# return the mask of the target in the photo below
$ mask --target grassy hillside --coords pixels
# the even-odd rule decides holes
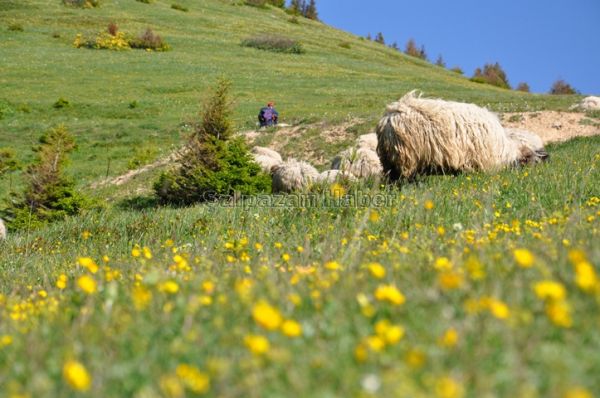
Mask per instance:
[[[30,149],[44,130],[62,123],[76,133],[79,147],[68,170],[88,194],[107,200],[105,206],[39,229],[13,232],[0,245],[0,397],[335,397],[421,397],[454,398],[506,397],[593,398],[600,390],[600,245],[600,136],[549,145],[550,162],[497,172],[424,177],[415,182],[391,186],[370,182],[316,187],[310,195],[262,195],[238,203],[212,203],[183,208],[160,207],[146,194],[157,169],[121,186],[90,187],[107,174],[121,174],[140,151],[151,150],[148,159],[170,151],[189,131],[207,87],[223,74],[233,80],[236,100],[235,122],[238,130],[252,129],[258,109],[267,99],[276,101],[284,121],[295,125],[288,140],[281,139],[286,130],[260,132],[254,139],[259,143],[272,143],[275,133],[283,151],[301,158],[310,153],[325,158],[339,150],[344,141],[329,141],[333,125],[344,126],[350,136],[370,130],[386,103],[417,87],[432,96],[476,102],[501,112],[537,109],[566,109],[577,97],[535,96],[472,83],[463,77],[310,20],[294,24],[283,11],[237,5],[240,1],[178,0],[189,12],[175,10],[166,1],[104,0],[100,8],[80,9],[64,7],[59,0],[2,0],[0,12],[0,147],[14,147],[23,162],[32,157]],[[173,47],[167,52],[89,50],[72,47],[77,33],[94,35],[113,21],[124,31],[137,34],[150,26]],[[302,41],[307,53],[299,55],[276,54],[239,46],[243,38],[264,33],[283,35]],[[6,196],[9,179],[0,180],[0,200]],[[52,106],[62,96],[70,106],[56,109]]]
[[[110,159],[110,174],[122,173],[135,153],[151,146],[165,152],[186,134],[186,121],[195,119],[206,88],[219,76],[224,75],[233,80],[236,103],[235,120],[239,129],[254,128],[257,111],[268,100],[275,100],[284,122],[323,121],[336,122],[352,116],[373,120],[380,115],[385,104],[412,89],[421,89],[429,95],[476,102],[499,111],[564,107],[575,101],[571,98],[529,95],[472,83],[453,73],[317,22],[299,18],[300,24],[289,23],[290,16],[278,9],[266,9],[237,5],[239,1],[215,0],[179,1],[189,12],[172,9],[170,2],[160,0],[147,4],[133,0],[103,1],[100,8],[82,9],[63,6],[61,0],[5,0],[0,5],[0,86],[0,110],[0,146],[15,146],[24,160],[30,157],[30,147],[44,130],[63,122],[76,134],[80,148],[74,157],[72,172],[80,182],[88,182],[105,174]],[[150,27],[171,45],[172,51],[164,52],[87,50],[74,48],[72,44],[78,33],[94,36],[111,22],[115,22],[121,30],[136,35]],[[239,46],[244,38],[266,33],[300,40],[307,52],[301,55],[279,54]],[[60,97],[69,100],[69,107],[54,110],[53,105]],[[9,25],[20,25],[24,31],[8,30]],[[339,47],[341,43],[348,43],[350,48]],[[137,108],[129,107],[134,100]]]

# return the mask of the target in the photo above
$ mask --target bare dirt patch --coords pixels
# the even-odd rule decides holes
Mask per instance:
[[[590,136],[600,134],[600,120],[588,118],[584,113],[574,112],[542,111],[537,112],[507,113],[502,116],[502,124],[507,127],[524,129],[535,133],[539,135],[545,143],[554,142],[562,142],[578,136]]]

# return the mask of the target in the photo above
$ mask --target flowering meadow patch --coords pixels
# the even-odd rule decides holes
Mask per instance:
[[[112,209],[92,212],[36,232],[14,236],[0,246],[0,396],[94,396],[98,397],[277,396],[520,397],[595,397],[600,389],[598,328],[600,324],[600,198],[599,156],[580,146],[581,155],[552,180],[561,161],[560,151],[554,164],[490,175],[441,176],[398,188],[369,186],[376,194],[395,195],[394,204],[386,207],[234,207],[206,205],[182,209],[163,208],[134,211]]]

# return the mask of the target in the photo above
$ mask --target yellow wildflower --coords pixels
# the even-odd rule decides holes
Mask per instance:
[[[79,257],[78,260],[79,265],[85,268],[90,272],[94,274],[98,271],[99,268],[92,258],[88,257]]]
[[[378,321],[375,325],[375,330],[376,334],[384,340],[388,344],[394,344],[401,340],[405,333],[403,326],[392,324],[389,320],[385,319]]]
[[[160,283],[158,287],[159,291],[170,294],[174,294],[178,293],[179,289],[179,285],[175,281],[171,280],[168,280],[161,283]]]
[[[61,290],[63,290],[66,288],[68,279],[66,275],[65,274],[60,274],[56,283],[56,287]]]
[[[71,388],[77,391],[85,391],[89,390],[92,381],[91,377],[83,364],[74,360],[68,360],[63,366],[63,377],[68,384]]]
[[[0,338],[0,348],[3,347],[11,345],[13,341],[13,339],[11,335],[1,335]]]
[[[413,368],[416,369],[420,368],[425,364],[426,358],[425,354],[421,351],[417,349],[412,349],[407,352],[407,353],[405,357],[405,360],[408,365]]]
[[[568,328],[572,326],[572,321],[569,304],[563,300],[556,301],[551,301],[546,304],[546,313],[549,319],[556,325],[562,327]]]
[[[131,254],[133,257],[140,257],[142,253],[139,247],[137,245],[132,249]]]
[[[515,260],[520,267],[527,268],[531,267],[534,263],[535,259],[533,255],[529,250],[521,248],[522,249],[516,249],[513,251],[513,255]]]
[[[244,343],[249,350],[253,353],[257,355],[261,355],[265,354],[269,351],[270,347],[269,341],[266,337],[259,335],[248,335],[244,337]]]
[[[152,292],[143,286],[142,285],[133,287],[132,292],[132,298],[135,308],[139,311],[145,309],[148,305],[152,298]]]
[[[424,203],[424,208],[427,210],[432,210],[434,208],[434,204],[433,201],[429,200],[426,200]]]
[[[386,274],[386,270],[381,264],[377,263],[371,263],[367,266],[372,276],[378,279],[380,279],[384,278]]]
[[[572,387],[565,393],[564,398],[593,398],[593,397],[592,393],[587,390],[587,389],[580,387]]]
[[[379,285],[375,292],[375,298],[379,301],[386,301],[394,305],[400,305],[405,302],[405,298],[403,294],[393,285]]]
[[[329,270],[337,270],[341,269],[341,265],[336,261],[329,261],[324,264],[325,268]]]
[[[439,344],[444,347],[450,348],[455,347],[458,343],[459,339],[459,335],[455,328],[448,328],[442,335],[439,339]]]
[[[336,199],[338,199],[342,197],[346,194],[346,190],[341,184],[335,183],[331,185],[330,190],[330,194]]]
[[[566,296],[566,291],[564,287],[561,283],[549,280],[538,282],[533,287],[536,295],[543,300],[563,300]]]
[[[595,272],[594,268],[591,263],[584,260],[576,263],[574,267],[575,267],[575,282],[580,289],[588,292],[593,290],[598,284],[598,279]]]
[[[434,268],[439,271],[447,271],[452,269],[453,265],[450,260],[446,257],[441,257],[437,258],[434,264]]]
[[[252,312],[253,317],[257,324],[268,330],[274,330],[278,329],[283,321],[282,317],[279,311],[274,307],[269,304],[265,301],[261,301],[253,307]]]
[[[84,275],[80,277],[79,277],[77,281],[77,286],[84,292],[88,294],[92,294],[96,292],[97,290],[97,285],[96,281],[90,276],[88,275]]]
[[[435,388],[435,393],[438,398],[459,398],[463,397],[464,393],[464,389],[462,385],[452,378],[445,376],[447,377],[442,377],[436,381]]]
[[[144,246],[142,250],[143,254],[144,257],[149,260],[150,259],[152,259],[152,253],[149,247]]]
[[[463,284],[464,280],[462,274],[452,271],[448,271],[438,274],[438,282],[443,289],[448,290],[457,289]]]
[[[205,393],[209,390],[210,384],[210,380],[208,375],[192,365],[186,364],[181,364],[176,367],[175,373],[177,376],[189,390],[196,394],[201,394]]]
[[[302,330],[301,325],[297,322],[293,320],[286,320],[281,324],[281,329],[283,334],[289,337],[297,337],[301,335],[302,334]]]
[[[366,346],[371,350],[375,352],[380,352],[385,347],[385,343],[384,339],[379,336],[368,336],[365,340]]]

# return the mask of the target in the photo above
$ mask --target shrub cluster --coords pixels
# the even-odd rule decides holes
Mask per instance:
[[[241,45],[245,47],[250,47],[268,51],[285,53],[296,54],[303,54],[305,51],[301,43],[292,39],[284,37],[271,35],[263,35],[245,39],[242,41]]]
[[[564,80],[562,79],[558,79],[560,80],[555,81],[551,87],[550,91],[549,93],[553,95],[566,95],[577,94],[577,90]]]
[[[283,8],[285,5],[285,0],[245,0],[243,4],[256,7],[260,7],[262,8],[268,6],[266,5],[271,5],[276,7]]]
[[[78,33],[73,43],[76,48],[104,49],[115,50],[142,49],[153,51],[166,51],[170,49],[169,45],[158,35],[149,28],[137,37],[133,37],[123,32],[118,31],[116,24],[112,23],[108,25],[107,31],[100,32],[95,38],[87,38]]]
[[[183,205],[213,200],[222,195],[231,196],[237,193],[247,195],[270,191],[271,182],[269,176],[263,173],[260,168],[253,160],[242,138],[232,138],[233,130],[229,119],[231,111],[228,95],[230,84],[228,80],[220,80],[214,89],[212,95],[204,106],[202,120],[190,138],[181,158],[179,164],[161,175],[154,185],[155,192],[161,203]]]
[[[495,86],[503,88],[510,89],[510,85],[506,74],[498,62],[494,64],[485,64],[483,70],[480,68],[476,69],[473,76],[470,80],[474,82],[481,83],[489,84]]]
[[[184,12],[188,12],[189,10],[190,9],[182,5],[175,3],[171,5],[171,7],[172,9]]]
[[[89,204],[88,200],[75,190],[75,185],[73,180],[64,176],[62,170],[68,159],[68,154],[76,148],[74,138],[63,125],[49,131],[40,137],[40,145],[33,150],[37,153],[37,160],[27,168],[25,175],[26,187],[22,194],[12,194],[10,205],[2,212],[12,229],[21,229],[31,227],[37,227],[47,222],[58,220],[70,215],[76,215]]]
[[[63,4],[68,6],[82,8],[92,8],[99,7],[100,5],[100,0],[63,0]]]

